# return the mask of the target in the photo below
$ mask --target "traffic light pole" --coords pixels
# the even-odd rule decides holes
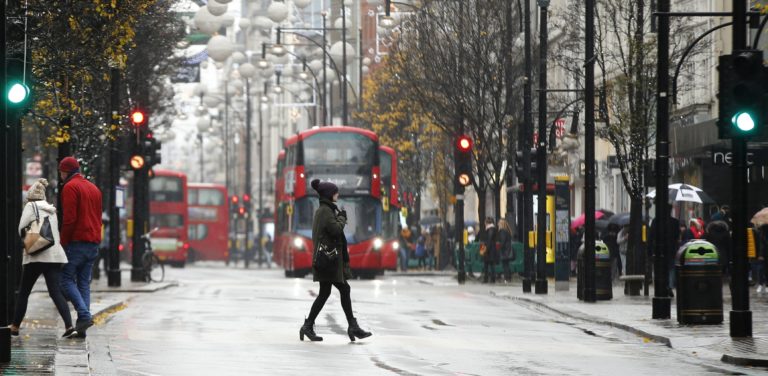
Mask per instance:
[[[250,199],[244,201],[246,212],[245,222],[246,226],[245,233],[245,258],[244,263],[246,268],[249,266],[252,255],[252,249],[249,244],[252,233],[253,225],[250,198],[252,196],[252,174],[251,172],[252,158],[252,103],[250,89],[250,79],[246,79],[246,129],[245,144],[246,148],[245,173],[245,189],[244,196]]]
[[[594,60],[595,20],[594,14],[595,0],[586,0],[585,5],[585,93],[584,101],[585,109],[585,166],[584,199],[585,226],[583,259],[584,267],[584,282],[582,294],[584,302],[596,302],[595,272],[595,259],[594,255],[595,245],[595,197],[595,107],[594,99],[595,95],[594,76],[595,58]]]
[[[12,298],[9,294],[11,282],[9,274],[9,236],[11,227],[15,227],[15,221],[10,220],[8,211],[2,210],[2,220],[3,226],[0,230],[0,363],[8,363],[11,359],[11,347],[10,320],[9,314]],[[6,93],[6,44],[5,22],[6,18],[6,1],[0,1],[0,15],[2,15],[3,31],[0,35],[0,63],[2,67],[0,71],[0,89],[2,93]],[[6,120],[7,103],[4,99],[0,109],[0,121],[3,125],[0,129],[0,150],[2,150],[2,160],[7,162],[8,128]],[[4,182],[0,184],[0,199],[5,200],[13,194],[7,190],[8,183]]]
[[[141,236],[146,233],[148,228],[149,205],[148,194],[149,196],[148,165],[144,164],[142,167],[134,170],[134,178],[133,227],[132,242],[133,246],[132,259],[131,282],[145,282],[145,273],[142,263],[142,258],[145,252],[144,242]],[[144,155],[142,148],[144,136],[143,125],[136,128],[137,136],[136,150],[135,154],[140,155]]]
[[[732,309],[729,316],[731,337],[752,337],[752,313],[749,306],[747,254],[748,177],[747,160],[747,138],[737,136],[732,138],[732,153],[734,157],[734,163],[732,167],[733,205],[733,234],[732,245],[734,266],[732,276]],[[747,5],[745,0],[733,0],[733,51],[747,49],[746,20]]]
[[[532,290],[531,286],[533,277],[533,251],[529,246],[528,235],[532,228],[533,223],[532,200],[532,195],[531,158],[530,151],[531,147],[533,126],[532,111],[532,75],[530,1],[524,1],[524,61],[525,69],[524,92],[524,121],[521,140],[522,148],[522,160],[523,206],[522,237],[524,253],[524,271],[522,285],[523,293],[530,293]]]
[[[658,32],[657,41],[658,45],[657,80],[657,92],[656,169],[657,173],[656,182],[656,195],[655,199],[656,213],[654,221],[655,246],[654,253],[654,296],[652,302],[652,319],[669,319],[671,315],[671,301],[669,285],[669,276],[667,256],[668,246],[671,242],[667,240],[671,235],[668,231],[670,223],[670,210],[668,202],[669,150],[669,104],[668,100],[669,80],[669,47],[670,19],[668,15],[658,14]],[[670,9],[670,0],[658,0],[658,13],[668,13]]]
[[[108,211],[109,221],[108,263],[107,278],[109,287],[121,287],[120,261],[119,250],[120,237],[119,233],[120,229],[119,210],[117,206],[117,188],[119,184],[120,169],[119,132],[120,121],[119,106],[120,105],[119,98],[120,70],[116,67],[112,67],[110,70],[111,77],[110,81],[111,97],[110,101],[111,125],[112,139],[110,140],[109,173],[109,181],[108,185],[109,203]]]
[[[546,136],[547,114],[547,60],[548,38],[547,18],[548,14],[548,0],[539,0],[540,12],[540,45],[539,68],[539,109],[537,149],[538,199],[537,228],[537,268],[535,287],[535,294],[548,294],[548,283],[546,273],[546,242],[547,232],[546,205],[547,195]]]
[[[463,237],[464,227],[464,187],[454,178],[454,191],[456,199],[455,210],[455,219],[456,241],[458,245],[458,258],[457,262],[458,270],[458,284],[464,284],[466,280],[465,261],[464,236]]]

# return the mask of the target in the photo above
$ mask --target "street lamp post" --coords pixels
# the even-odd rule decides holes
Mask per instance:
[[[343,72],[340,84],[342,92],[342,106],[343,110],[342,117],[342,125],[348,125],[348,112],[347,89],[347,55],[346,50],[347,44],[346,39],[346,7],[343,0],[341,4],[342,14],[342,66],[343,64],[342,70]]]

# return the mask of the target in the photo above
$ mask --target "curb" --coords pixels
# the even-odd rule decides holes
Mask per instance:
[[[626,331],[633,334],[645,337],[655,342],[663,344],[671,349],[675,349],[670,338],[663,336],[650,333],[625,324],[597,318],[584,314],[580,315],[567,312],[554,308],[542,302],[534,300],[529,298],[509,295],[499,295],[492,291],[490,293],[493,297],[503,298],[528,303],[555,313],[569,318],[612,327]],[[752,358],[735,355],[726,354],[722,354],[721,361],[724,363],[739,366],[764,367],[768,367],[768,359],[764,358]]]
[[[90,353],[88,341],[84,339],[82,342],[59,338],[56,343],[57,347],[54,356],[53,368],[56,375],[90,375]],[[93,314],[94,322],[109,313],[108,312],[118,307],[125,305],[129,298],[119,300],[112,304],[106,306]]]
[[[523,297],[497,295],[494,291],[489,292],[492,296],[529,303],[541,308],[549,310],[557,314],[573,319],[580,320],[596,324],[608,326],[623,330],[633,334],[647,338],[654,342],[660,343],[673,349],[670,338],[650,333],[625,324],[618,323],[613,321],[605,320],[586,315],[578,315],[560,310],[554,308],[544,303],[531,299]]]
[[[178,281],[171,281],[155,284],[150,284],[146,286],[151,286],[153,287],[141,288],[128,288],[124,289],[119,287],[113,288],[107,287],[105,288],[101,287],[91,290],[91,293],[152,293],[163,290],[173,287],[178,287],[179,285]]]

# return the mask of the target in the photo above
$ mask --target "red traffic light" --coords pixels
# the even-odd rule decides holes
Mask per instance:
[[[245,214],[245,208],[243,207],[239,207],[238,211],[241,216]]]
[[[136,126],[144,125],[143,124],[145,121],[145,114],[140,110],[133,110],[130,116],[131,122]]]
[[[232,196],[231,200],[233,204],[237,204],[239,200],[239,199],[237,195],[233,196]]]
[[[130,162],[131,167],[135,170],[139,170],[143,167],[145,162],[143,157],[140,155],[135,155],[131,157]]]
[[[457,144],[456,145],[459,151],[464,152],[470,151],[472,147],[472,139],[465,135],[461,135],[457,140]]]
[[[250,196],[248,194],[244,194],[243,197],[244,202],[246,202],[246,203],[250,201]]]

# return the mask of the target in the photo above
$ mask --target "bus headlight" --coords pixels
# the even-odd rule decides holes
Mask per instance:
[[[380,250],[383,245],[383,243],[382,239],[378,238],[375,238],[373,242],[374,251],[375,250]]]
[[[393,250],[398,250],[400,245],[399,246],[399,242],[393,242],[393,245],[392,246]]]
[[[298,237],[296,237],[295,239],[294,237],[293,243],[294,247],[298,249],[304,249],[304,243],[302,239]]]

